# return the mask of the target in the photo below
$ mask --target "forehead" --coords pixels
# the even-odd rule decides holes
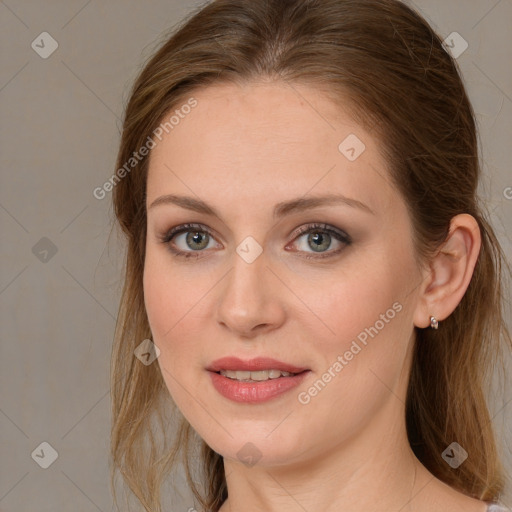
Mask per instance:
[[[190,95],[198,102],[193,109],[184,109],[178,123],[169,128],[151,151],[147,191],[148,204],[159,194],[185,192],[211,198],[220,193],[224,200],[254,200],[273,199],[275,203],[287,196],[294,197],[309,193],[338,192],[355,197],[376,207],[385,205],[395,192],[389,187],[384,162],[380,155],[377,141],[350,117],[347,111],[313,87],[282,82],[241,84],[220,84],[196,90]],[[188,101],[186,97],[183,103],[173,106],[173,113]],[[171,116],[172,112],[164,117],[164,121]]]

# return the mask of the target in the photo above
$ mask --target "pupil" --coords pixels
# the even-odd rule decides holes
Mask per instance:
[[[189,234],[187,236],[187,243],[192,244],[202,245],[201,244],[201,239],[202,235],[201,232],[189,232]]]
[[[317,233],[318,234],[310,235],[310,238],[314,240],[314,244],[313,249],[318,252],[321,252],[316,249],[321,246],[325,235]],[[323,248],[328,248],[329,244],[328,242],[329,236],[328,234],[326,238],[327,242],[326,247]]]

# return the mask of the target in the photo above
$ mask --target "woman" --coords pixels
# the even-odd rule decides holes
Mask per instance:
[[[136,80],[127,108],[118,160],[114,199],[115,214],[128,240],[126,276],[113,355],[112,380],[113,413],[112,460],[146,510],[160,511],[160,485],[182,452],[189,484],[204,511],[448,511],[483,512],[497,509],[505,484],[483,388],[499,357],[500,338],[510,347],[511,340],[501,313],[501,248],[481,209],[476,192],[480,175],[474,116],[455,62],[425,20],[397,0],[217,0],[197,12],[158,50]],[[194,478],[189,448],[201,447],[201,474]],[[171,409],[180,423],[176,437],[165,414]]]

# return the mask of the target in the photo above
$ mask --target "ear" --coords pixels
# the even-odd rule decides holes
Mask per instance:
[[[451,219],[449,234],[446,240],[429,264],[430,269],[421,289],[417,306],[414,315],[414,325],[420,328],[430,327],[430,317],[433,316],[439,321],[446,319],[455,309],[462,299],[470,283],[480,250],[481,244],[481,236],[478,224],[474,217],[468,214],[459,214]]]

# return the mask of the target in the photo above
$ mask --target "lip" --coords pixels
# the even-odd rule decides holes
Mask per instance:
[[[309,369],[305,367],[300,367],[271,358],[265,357],[260,357],[245,361],[236,357],[231,356],[221,358],[212,362],[206,369],[211,372],[219,372],[220,370],[245,371],[252,371],[269,370],[274,369],[291,373],[300,373]]]
[[[266,402],[279,396],[301,384],[311,371],[307,370],[293,376],[276,378],[258,382],[243,382],[223,376],[213,371],[209,371],[212,383],[217,392],[226,398],[239,403],[252,404]]]

